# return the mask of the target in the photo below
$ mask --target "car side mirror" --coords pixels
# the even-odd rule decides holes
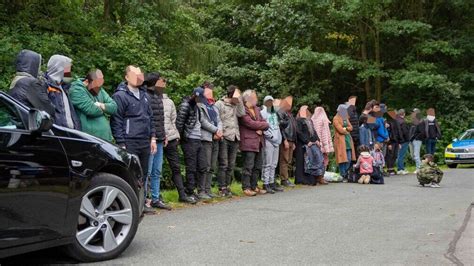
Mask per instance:
[[[48,131],[52,128],[53,122],[51,118],[48,113],[35,109],[30,109],[29,113],[28,118],[29,131],[32,132],[40,133]]]

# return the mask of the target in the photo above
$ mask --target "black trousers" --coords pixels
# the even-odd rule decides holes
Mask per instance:
[[[387,168],[389,171],[393,171],[394,170],[397,158],[398,157],[399,145],[398,143],[390,143],[392,144],[387,145],[386,154],[386,162]],[[391,145],[392,148],[390,149],[389,150],[388,146]]]
[[[187,194],[193,194],[196,187],[197,178],[198,170],[198,157],[201,156],[201,140],[193,139],[188,139],[180,143],[183,151],[186,171],[186,181],[185,185]]]
[[[242,177],[242,190],[251,189],[256,189],[259,175],[261,174],[263,161],[262,156],[262,151],[258,152],[242,152],[244,159],[244,163]]]
[[[141,167],[142,167],[143,177],[145,181],[146,176],[148,173],[148,168],[149,160],[151,149],[151,144],[149,141],[145,141],[139,140],[141,141],[126,141],[125,146],[126,144],[126,150],[130,153],[137,155],[140,161]]]
[[[181,174],[180,161],[178,150],[178,141],[176,138],[175,140],[169,141],[167,146],[163,148],[164,154],[167,160],[172,173],[172,179],[177,189],[180,198],[184,198],[185,194],[185,190],[183,182],[183,178]]]
[[[218,157],[219,163],[219,167],[217,177],[218,184],[220,189],[225,188],[231,185],[235,167],[236,161],[237,153],[239,149],[239,141],[230,141],[224,138],[219,144],[219,153]]]

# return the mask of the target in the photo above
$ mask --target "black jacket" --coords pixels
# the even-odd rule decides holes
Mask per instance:
[[[199,118],[199,110],[197,106],[196,102],[189,97],[184,97],[179,107],[176,120],[176,126],[183,140],[186,136],[186,133],[194,128]]]
[[[147,90],[148,96],[150,100],[150,103],[153,115],[153,122],[155,129],[156,135],[155,135],[158,142],[160,142],[164,141],[166,137],[164,121],[164,116],[163,95],[157,94],[154,87],[148,87]]]
[[[144,87],[140,87],[140,99],[137,99],[127,87],[126,82],[121,82],[112,97],[117,104],[117,111],[111,118],[111,125],[112,133],[118,145],[119,144],[125,144],[129,141],[143,141],[144,143],[149,142],[151,137],[155,137],[156,133],[154,124],[152,120],[153,115],[149,98]]]
[[[398,122],[400,126],[399,139],[399,143],[405,143],[410,141],[410,136],[411,138],[410,132],[411,128],[406,122],[404,119],[400,119],[396,121]]]
[[[401,134],[400,136],[401,129],[400,125],[396,120],[390,119],[388,122],[390,126],[388,129],[389,135],[389,143],[396,144],[401,143]]]
[[[278,112],[278,114],[280,121],[280,127],[282,135],[282,139],[285,140],[292,142],[296,142],[297,138],[297,123],[295,118],[291,113],[283,112]]]
[[[304,144],[308,144],[310,142],[314,142],[319,141],[319,138],[315,129],[310,119],[302,118],[298,118],[297,121],[297,136],[298,142],[300,142]],[[312,128],[311,130],[308,126],[309,126],[313,127]]]
[[[44,82],[37,78],[41,62],[41,55],[35,52],[28,50],[22,50],[18,55],[16,61],[16,69],[17,75],[13,80],[11,89],[9,93],[11,96],[27,106],[31,108],[35,108],[47,112],[54,119],[55,108],[48,97],[47,87]]]
[[[427,120],[425,119],[416,126],[412,137],[411,140],[419,140],[423,141],[429,138],[429,124]],[[435,128],[436,132],[436,136],[432,136],[432,138],[440,139],[442,135],[441,136],[441,131],[439,125],[436,120],[433,121],[433,125]]]
[[[358,147],[359,139],[359,116],[357,113],[356,107],[354,105],[350,105],[347,110],[348,111],[349,121],[351,124],[353,128],[353,129],[350,133],[351,136],[353,140],[357,145]]]

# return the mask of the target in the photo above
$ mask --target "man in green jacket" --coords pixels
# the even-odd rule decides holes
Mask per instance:
[[[90,134],[110,142],[113,141],[110,125],[108,117],[117,111],[117,104],[107,93],[102,87],[104,81],[104,77],[101,70],[97,69],[88,74],[85,79],[78,79],[73,82],[70,89],[70,99],[81,121],[83,131]]]

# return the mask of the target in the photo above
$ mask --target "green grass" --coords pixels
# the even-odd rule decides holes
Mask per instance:
[[[173,208],[182,208],[192,206],[192,205],[179,202],[178,199],[179,198],[177,190],[173,189],[174,190],[163,190],[160,192],[165,202]],[[232,198],[219,197],[204,201],[201,201],[197,204],[203,203],[207,204],[220,202],[230,200],[233,198],[239,198],[243,196],[242,185],[238,182],[234,182],[230,185],[231,191],[234,195]],[[218,188],[213,186],[212,192],[218,196]],[[259,180],[259,188],[263,185]],[[293,181],[295,180],[291,179],[293,183]],[[297,185],[296,187],[301,187]]]

